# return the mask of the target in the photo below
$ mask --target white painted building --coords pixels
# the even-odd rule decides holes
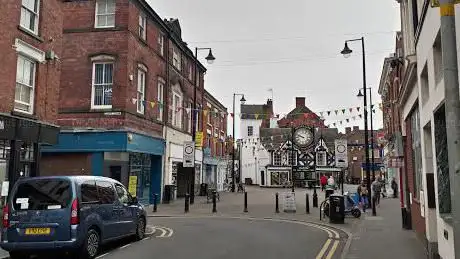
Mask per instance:
[[[445,134],[444,90],[444,82],[442,70],[442,53],[440,37],[440,19],[439,8],[430,8],[429,1],[413,0],[415,1],[401,0],[401,15],[405,52],[406,57],[416,50],[416,59],[415,82],[418,82],[413,89],[408,88],[401,112],[402,121],[407,120],[402,126],[402,132],[406,132],[406,128],[410,126],[414,130],[414,125],[418,125],[417,132],[421,137],[412,142],[419,142],[421,147],[420,154],[420,160],[416,159],[414,169],[415,193],[411,193],[410,200],[411,204],[419,204],[419,212],[425,223],[425,233],[431,257],[437,253],[443,259],[455,258],[454,238],[453,234],[450,201],[459,197],[450,197],[449,182],[449,175],[445,169],[447,149],[446,145],[447,141]],[[460,36],[460,21],[457,17],[457,52],[460,48],[459,42]],[[414,111],[419,114],[412,125],[407,125]],[[460,16],[460,9],[457,4],[456,15]],[[414,24],[415,19],[418,23]]]
[[[261,185],[262,181],[262,177],[265,173],[266,167],[269,163],[269,158],[270,154],[268,152],[262,145],[260,139],[260,128],[263,126],[267,128],[276,124],[272,122],[273,112],[273,105],[272,100],[268,99],[267,104],[257,105],[241,105],[241,119],[240,123],[241,145],[240,159],[241,163],[240,171],[241,173],[241,181],[244,183],[250,183],[258,185]]]

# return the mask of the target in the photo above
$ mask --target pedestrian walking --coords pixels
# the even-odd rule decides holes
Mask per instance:
[[[323,174],[320,178],[321,190],[324,191],[326,184],[327,186],[327,181],[328,181],[327,177]]]
[[[393,197],[396,198],[398,197],[398,185],[395,179],[395,177],[393,177],[391,183],[391,187],[393,191]]]
[[[377,176],[375,180],[373,181],[371,185],[371,189],[373,193],[373,197],[376,198],[372,201],[376,202],[376,205],[379,205],[380,202],[381,188],[380,176]]]

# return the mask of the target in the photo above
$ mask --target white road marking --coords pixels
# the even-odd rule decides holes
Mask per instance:
[[[154,227],[151,226],[147,226],[152,229],[152,231],[148,233],[144,233],[147,235],[152,235],[156,232],[156,228],[153,226]]]
[[[106,256],[110,253],[104,253],[104,254],[97,256],[96,259],[98,259]]]
[[[128,244],[127,244],[118,248],[119,249],[123,249],[131,245],[131,243],[130,243]]]
[[[155,237],[159,238],[165,238],[170,237],[172,236],[174,232],[171,228],[160,226],[154,226],[154,229],[157,230],[161,231],[162,233],[159,235]]]
[[[158,236],[156,237],[164,237],[167,233],[166,229],[165,229],[162,227],[160,227],[156,226],[155,228],[156,230],[160,230],[162,233]]]

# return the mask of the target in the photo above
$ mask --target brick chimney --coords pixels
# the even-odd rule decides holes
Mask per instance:
[[[296,108],[303,107],[305,107],[305,99],[307,98],[303,97],[296,97]]]
[[[359,126],[353,126],[353,131],[359,131]]]
[[[345,130],[346,134],[352,133],[351,132],[351,127],[346,127]]]

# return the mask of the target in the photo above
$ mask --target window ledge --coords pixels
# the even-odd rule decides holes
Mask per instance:
[[[34,120],[38,120],[38,117],[35,115],[29,113],[13,110],[12,112],[11,110],[11,115],[22,117]]]
[[[453,218],[451,213],[440,213],[440,217],[444,220],[445,223],[451,226],[453,225]]]
[[[29,30],[25,28],[20,25],[18,25],[18,29],[22,32],[35,39],[36,40],[37,40],[42,43],[44,42],[44,39],[39,36],[35,34]]]

